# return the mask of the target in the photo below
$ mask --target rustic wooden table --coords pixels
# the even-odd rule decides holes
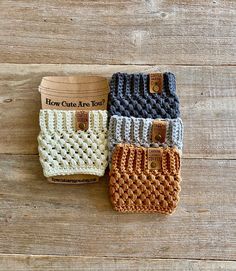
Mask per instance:
[[[0,0],[0,103],[0,270],[180,270],[236,270],[236,119],[236,1],[204,0],[169,1],[165,0],[82,1],[70,0],[37,1],[21,0]],[[75,186],[54,185],[47,183],[43,176],[37,153],[38,115],[40,107],[40,98],[37,88],[43,75],[56,74],[97,74],[109,77],[115,71],[133,71],[173,70],[177,78],[177,90],[180,98],[182,117],[185,125],[184,152],[182,163],[182,188],[180,205],[173,216],[135,214],[123,215],[112,211],[107,194],[107,180],[102,180],[99,184]]]

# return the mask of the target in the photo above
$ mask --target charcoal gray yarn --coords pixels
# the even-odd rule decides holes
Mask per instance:
[[[152,118],[176,118],[180,116],[179,107],[179,101],[178,97],[176,93],[176,86],[175,75],[169,72],[163,73],[164,77],[163,89],[161,94],[149,92],[149,75],[141,73],[136,74],[118,73],[113,74],[110,84],[109,105],[109,110],[110,116],[114,115],[131,117]]]

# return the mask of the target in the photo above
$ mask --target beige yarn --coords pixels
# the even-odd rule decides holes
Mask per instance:
[[[39,118],[40,122],[40,133],[38,137],[38,145],[39,155],[45,177],[51,177],[60,175],[83,174],[89,174],[99,176],[103,176],[107,165],[108,148],[107,147],[107,111],[105,110],[89,111],[89,127],[87,131],[76,131],[76,121],[75,117],[76,111],[50,110],[44,109],[46,110],[40,110],[40,114]]]

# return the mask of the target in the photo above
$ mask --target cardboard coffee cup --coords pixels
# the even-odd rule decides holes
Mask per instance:
[[[87,93],[83,95],[78,95],[67,93],[64,94],[53,91],[47,90],[43,90],[40,88],[41,97],[42,109],[47,109],[70,110],[83,110],[87,111],[94,110],[105,110],[107,109],[108,97],[108,93],[100,92],[89,94]]]
[[[42,108],[45,109],[73,110],[83,110],[87,111],[94,110],[107,110],[108,95],[109,89],[107,79],[103,77],[95,76],[80,76],[58,77],[54,77],[44,77],[39,87],[39,91],[41,94],[41,98]]]
[[[75,175],[56,176],[48,178],[46,179],[51,183],[69,184],[79,184],[90,183],[94,183],[99,181],[99,177],[94,175],[79,174]]]
[[[57,90],[57,92],[77,93],[91,92],[95,92],[98,90],[107,90],[108,92],[108,82],[106,78],[105,77],[95,76],[60,76],[62,77],[56,76],[51,76],[47,77],[44,77],[41,82],[41,87],[43,88]]]
[[[41,83],[39,87],[39,91],[41,96],[42,109],[74,110],[82,110],[86,111],[95,110],[107,110],[108,96],[109,88],[107,79],[105,77],[95,76],[49,76],[47,77],[43,77]],[[75,175],[57,176],[48,178],[48,182],[57,183],[72,184],[97,182],[99,179],[99,177],[94,175],[80,174]]]
[[[52,93],[59,95],[59,96],[68,95],[76,97],[78,97],[78,92],[79,92],[79,96],[91,97],[92,95],[97,94],[103,94],[107,92],[107,88],[92,90],[89,91],[85,90],[78,90],[78,91],[72,90],[72,91],[68,89],[61,89],[61,90],[49,88],[44,87],[40,85],[39,88],[39,92],[43,92]]]

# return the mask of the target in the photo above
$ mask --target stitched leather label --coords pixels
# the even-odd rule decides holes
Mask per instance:
[[[151,73],[149,76],[150,81],[149,82],[149,89],[150,93],[156,93],[160,94],[162,93],[163,83],[163,74],[161,73]]]
[[[162,153],[160,150],[161,149],[155,148],[148,148],[148,169],[151,170],[161,169]]]
[[[164,143],[166,141],[166,137],[167,123],[166,121],[154,120],[152,124],[152,141],[156,143]]]
[[[89,112],[87,111],[77,111],[76,114],[76,127],[77,131],[86,131],[89,127]]]

